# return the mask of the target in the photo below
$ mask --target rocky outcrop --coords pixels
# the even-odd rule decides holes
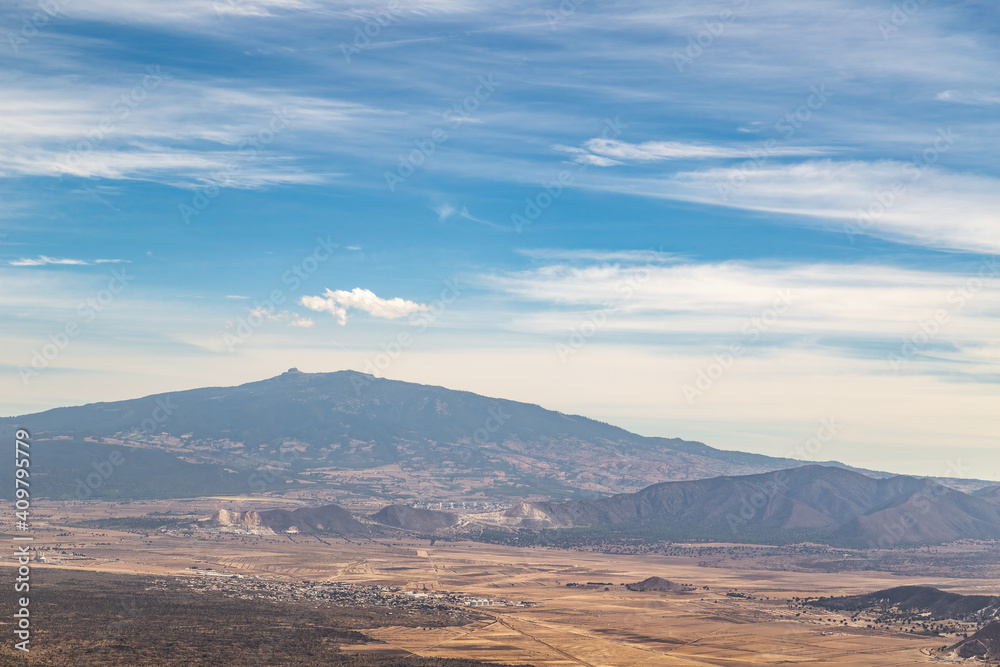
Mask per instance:
[[[280,509],[241,512],[224,509],[218,510],[212,517],[213,525],[244,530],[249,532],[270,533],[320,533],[353,534],[369,532],[366,526],[358,521],[347,511],[335,504],[316,507],[304,507],[292,511]]]
[[[991,621],[974,634],[951,647],[957,657],[964,659],[973,658],[992,661],[1000,659],[1000,621]]]

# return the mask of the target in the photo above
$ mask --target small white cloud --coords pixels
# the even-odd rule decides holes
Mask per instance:
[[[305,328],[309,328],[314,327],[315,323],[312,318],[308,318],[302,317],[296,315],[294,319],[290,322],[288,326],[295,327]]]
[[[466,206],[457,207],[450,204],[444,204],[431,208],[439,215],[439,221],[444,221],[457,214],[461,218],[503,231],[509,231],[509,228],[503,226],[488,220],[474,216]]]
[[[607,157],[585,153],[582,153],[573,159],[575,162],[591,166],[607,167],[624,164],[621,162]]]
[[[249,296],[237,295],[226,295],[225,299],[234,299],[243,300],[251,298]]]
[[[361,251],[363,247],[355,245],[351,245],[346,247],[347,250],[356,251]]]
[[[302,296],[299,302],[305,307],[316,312],[328,312],[333,315],[341,326],[346,325],[348,309],[356,309],[367,313],[373,317],[388,319],[397,319],[413,313],[428,309],[427,305],[399,298],[385,299],[379,297],[368,289],[356,288],[351,291],[326,289],[323,296]]]
[[[275,313],[269,311],[263,307],[258,306],[249,310],[250,316],[259,318],[264,321],[271,322],[276,322],[286,319],[289,315],[287,311]]]
[[[114,264],[123,263],[131,263],[131,260],[119,259],[97,259],[93,261],[96,264],[106,264],[110,263]]]
[[[443,204],[432,208],[433,211],[438,214],[438,219],[442,222],[446,220],[459,210],[456,207],[449,204]]]
[[[491,221],[473,216],[469,211],[467,207],[463,206],[459,212],[460,216],[465,219],[474,222],[502,231],[510,231],[511,228],[500,225]]]
[[[563,145],[554,145],[552,149],[573,155],[573,162],[580,164],[591,166],[599,166],[604,167],[617,165],[622,163],[607,157],[592,154],[578,147],[567,146]]]

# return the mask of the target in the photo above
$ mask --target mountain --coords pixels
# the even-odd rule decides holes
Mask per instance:
[[[699,539],[783,544],[804,541],[865,548],[936,544],[965,538],[1000,539],[1000,509],[998,505],[924,479],[901,476],[877,479],[837,467],[811,465],[764,474],[656,484],[636,493],[620,494],[597,500],[566,502],[521,502],[506,512],[507,519],[526,529],[571,529],[596,541],[610,535],[673,540]]]
[[[1000,611],[1000,597],[981,595],[963,595],[940,590],[932,587],[911,585],[897,587],[866,594],[842,597],[821,598],[807,602],[807,604],[833,610],[848,611],[865,610],[884,607],[896,607],[901,612],[927,615],[929,619],[936,620],[954,619],[959,620],[979,620],[991,618]]]
[[[640,582],[626,584],[626,588],[631,591],[638,592],[688,592],[693,590],[690,586],[686,586],[657,576],[652,576]]]
[[[964,659],[975,658],[992,661],[1000,661],[1000,621],[993,620],[971,636],[959,642],[950,648],[958,658]]]
[[[701,443],[676,439],[643,437],[598,421],[547,410],[534,405],[431,386],[388,380],[357,372],[303,373],[293,369],[279,376],[234,387],[215,387],[159,394],[137,399],[55,409],[0,421],[6,429],[27,428],[36,440],[66,437],[109,445],[123,445],[165,451],[184,461],[220,465],[240,473],[246,492],[286,488],[283,475],[314,485],[353,489],[363,494],[397,498],[462,496],[575,498],[637,490],[656,482],[759,472],[799,465],[798,461],[716,449]]]
[[[976,496],[995,503],[1000,503],[1000,486],[994,486],[981,489],[974,494]]]
[[[197,487],[204,493],[256,493],[297,488],[348,490],[359,495],[406,502],[417,498],[544,499],[567,500],[638,491],[654,483],[760,473],[803,465],[802,461],[717,449],[704,444],[675,438],[643,437],[603,422],[548,410],[539,406],[437,387],[383,379],[357,372],[305,373],[292,369],[276,377],[233,387],[216,387],[166,393],[125,401],[93,403],[0,420],[4,429],[27,428],[36,441],[55,442],[58,437],[89,443],[91,460],[109,457],[113,446],[165,453],[181,464],[206,464],[227,472],[217,489]],[[68,472],[86,474],[88,462]],[[176,470],[174,463],[164,462],[163,471]],[[178,479],[178,489],[192,486]],[[975,484],[965,479],[954,484]],[[886,474],[863,471],[875,477]]]
[[[430,532],[450,528],[458,523],[458,516],[454,513],[423,509],[418,509],[402,505],[391,505],[383,508],[378,512],[370,517],[371,520],[387,526],[421,532]]]
[[[304,507],[293,510],[278,509],[259,511],[237,512],[223,509],[216,512],[211,522],[216,526],[237,528],[252,531],[281,533],[285,532],[354,534],[369,533],[368,529],[348,512],[338,505],[331,504],[318,507]]]
[[[193,462],[161,450],[111,445],[75,439],[35,440],[31,445],[31,488],[33,496],[64,500],[126,500],[155,499],[237,494],[246,491],[247,477],[214,462]],[[14,476],[14,457],[0,457],[0,476],[10,479]],[[16,489],[13,484],[0,488],[0,498],[12,498]]]

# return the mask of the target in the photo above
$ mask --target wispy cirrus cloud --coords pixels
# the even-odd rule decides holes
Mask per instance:
[[[813,349],[832,356],[871,356],[873,349],[898,349],[900,340],[930,321],[940,334],[928,341],[924,363],[944,365],[957,374],[1000,373],[1000,358],[982,351],[995,347],[995,333],[1000,327],[1000,257],[970,263],[968,272],[935,272],[872,264],[731,262],[713,263],[690,262],[621,264],[598,260],[588,264],[550,263],[532,270],[489,274],[480,278],[480,286],[533,306],[508,317],[509,326],[518,331],[553,335],[573,329],[587,312],[614,304],[602,327],[616,334],[615,342],[621,345],[623,335],[633,336],[637,343],[648,344],[650,335],[664,348],[703,349],[741,339],[741,329],[780,295],[790,304],[778,320],[767,323],[774,343],[789,349]]]
[[[637,144],[613,139],[594,138],[584,143],[584,148],[594,154],[616,161],[652,162],[667,160],[724,158],[747,158],[760,150],[756,146],[691,143],[672,141],[650,141]],[[787,146],[779,146],[769,153],[776,156],[788,156],[819,155],[830,151],[818,148]]]
[[[63,77],[16,83],[0,102],[0,112],[7,120],[6,132],[0,133],[0,177],[67,175],[118,180],[144,180],[189,188],[209,181],[223,187],[258,188],[282,184],[319,184],[338,175],[326,167],[305,166],[303,159],[317,136],[337,135],[351,128],[381,123],[385,114],[364,105],[297,94],[271,88],[237,88],[225,82],[178,81],[158,65],[151,75],[138,68],[134,78],[119,88],[103,84],[81,87],[75,80]]]
[[[61,10],[71,17],[102,21],[120,21],[123,17],[134,23],[169,24],[200,32],[219,28],[221,19],[238,20],[282,19],[327,20],[334,18],[363,17],[377,11],[385,11],[386,0],[182,0],[166,4],[150,0],[122,3],[116,0],[95,0],[83,4],[68,3]],[[449,14],[474,11],[476,4],[461,0],[418,0],[401,6],[395,12],[404,15]]]
[[[948,170],[922,159],[923,152],[914,161],[906,162],[892,160],[866,161],[811,160],[797,163],[715,167],[696,171],[683,171],[661,177],[638,176],[606,177],[583,182],[588,187],[648,196],[793,216],[797,222],[820,226],[853,236],[868,235],[927,247],[987,253],[1000,252],[1000,178]]]
[[[989,105],[1000,104],[1000,93],[989,93],[978,91],[947,90],[940,93],[936,96],[936,100],[968,105]]]
[[[309,328],[313,327],[315,323],[312,319],[287,310],[277,311],[260,306],[256,306],[248,310],[248,316],[262,322],[285,322],[289,327],[304,328]],[[227,328],[231,328],[236,325],[230,320],[227,324]],[[231,297],[226,298],[242,298],[241,297]]]
[[[8,262],[8,266],[23,267],[46,266],[52,265],[83,266],[105,264],[111,264],[130,263],[131,260],[119,259],[103,259],[87,260],[68,258],[56,258],[43,255],[33,258],[22,258]]]
[[[656,250],[613,250],[591,249],[559,249],[540,248],[536,249],[520,249],[516,252],[522,255],[533,259],[548,260],[637,263],[641,262],[658,263],[679,261],[679,257],[675,254]]]

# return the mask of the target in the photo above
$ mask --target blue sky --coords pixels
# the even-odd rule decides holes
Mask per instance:
[[[616,423],[644,434],[687,437],[725,448],[786,456],[813,436],[826,418],[842,425],[813,457],[917,474],[999,477],[1000,296],[1000,231],[998,10],[991,2],[873,3],[825,0],[800,7],[766,0],[660,3],[626,2],[340,2],[315,0],[54,2],[9,2],[0,9],[0,157],[0,321],[3,415],[206,385],[228,385],[275,375],[292,366],[309,371],[355,370],[531,402]]]

